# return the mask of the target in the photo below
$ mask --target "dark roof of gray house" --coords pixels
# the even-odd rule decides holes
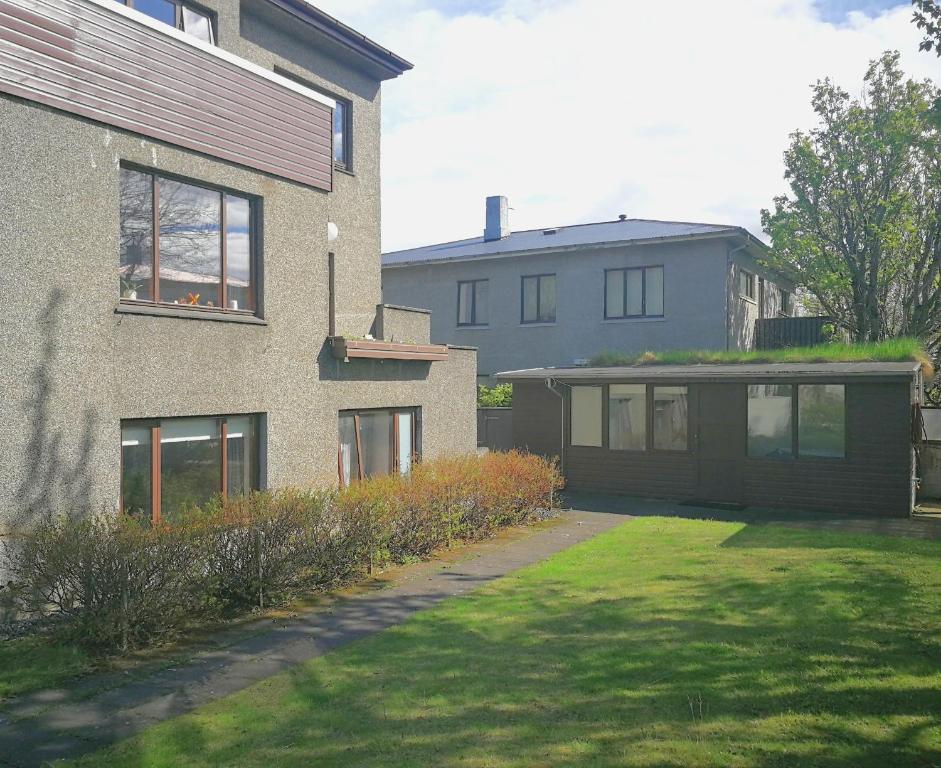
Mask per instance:
[[[837,379],[870,378],[913,378],[922,366],[916,362],[864,362],[787,363],[658,365],[599,367],[542,368],[497,373],[497,379],[512,381],[551,379],[570,382],[579,381],[594,382],[606,380],[616,381],[635,380],[694,380],[698,381],[717,380],[790,378]]]
[[[382,254],[382,266],[391,266],[479,258],[487,258],[550,250],[560,250],[583,247],[616,245],[622,243],[638,244],[668,240],[713,237],[727,235],[744,237],[753,244],[764,248],[762,243],[744,229],[736,226],[640,219],[619,220],[514,232],[501,239],[486,241],[483,236]]]

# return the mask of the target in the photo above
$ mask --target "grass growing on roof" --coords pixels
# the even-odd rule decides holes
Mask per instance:
[[[602,352],[591,359],[591,365],[599,367],[646,365],[678,365],[701,364],[842,362],[919,362],[927,377],[933,374],[933,365],[922,344],[917,339],[905,337],[870,343],[834,343],[805,347],[796,347],[773,350],[670,350],[655,352],[648,351],[640,354],[628,354],[617,352]]]
[[[641,518],[463,597],[450,600],[400,626],[349,645],[85,759],[83,766],[239,766],[243,768],[453,766],[500,768],[546,766],[878,767],[941,765],[941,542],[680,519]]]

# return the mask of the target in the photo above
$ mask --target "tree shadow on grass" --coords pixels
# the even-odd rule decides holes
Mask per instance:
[[[841,563],[792,560],[788,552],[754,554],[768,561],[754,574],[741,566],[749,552],[728,553],[738,568],[671,567],[656,564],[623,575],[615,587],[605,564],[571,579],[543,576],[495,586],[421,614],[412,621],[307,664],[149,734],[120,752],[114,765],[361,766],[583,766],[737,765],[742,766],[921,766],[941,764],[939,605],[936,597],[915,588],[904,571],[864,556]],[[167,735],[179,727],[176,751],[165,753]]]
[[[941,540],[914,538],[903,536],[882,535],[866,531],[860,532],[848,528],[843,530],[821,530],[814,528],[790,527],[771,523],[765,524],[753,524],[747,525],[726,539],[721,546],[726,547],[764,549],[784,549],[789,548],[812,549],[853,549],[887,553],[898,552],[932,558],[941,558]]]

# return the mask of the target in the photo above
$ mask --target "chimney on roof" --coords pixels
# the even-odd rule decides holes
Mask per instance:
[[[499,240],[509,236],[510,232],[508,218],[508,199],[504,196],[488,196],[486,200],[486,225],[484,233],[484,241],[490,241]]]
[[[627,215],[622,213],[618,217],[620,221],[624,221],[627,219]]]

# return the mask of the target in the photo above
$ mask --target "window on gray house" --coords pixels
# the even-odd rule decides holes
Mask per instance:
[[[662,266],[643,267],[605,270],[604,318],[609,319],[617,319],[639,317],[661,317],[664,313],[664,283]]]
[[[783,316],[790,316],[792,311],[792,298],[791,293],[783,289],[779,289],[779,314]]]
[[[347,486],[354,482],[369,477],[394,473],[409,474],[414,462],[420,455],[420,408],[403,408],[399,409],[376,409],[352,411],[341,411],[339,415],[339,478],[341,486]]]
[[[351,111],[349,103],[341,99],[334,97],[335,101],[335,107],[333,111],[333,145],[334,161],[337,166],[346,169],[351,168],[351,130],[350,121]]]
[[[556,276],[552,274],[542,274],[544,275],[522,276],[521,281],[521,323],[551,323],[556,321]]]
[[[740,291],[740,295],[756,301],[757,296],[756,281],[756,277],[753,273],[743,270],[739,270]]]
[[[121,486],[122,506],[125,512],[142,520],[156,523],[192,506],[203,504],[219,494],[229,496],[242,495],[258,489],[260,473],[259,416],[251,414],[217,417],[177,418],[148,421],[126,421],[121,423]]]
[[[211,187],[186,182],[128,168],[121,168],[119,262],[120,296],[123,302],[155,302],[183,307],[199,307],[228,312],[253,312],[257,303],[253,277],[254,271],[253,201],[249,198]]]
[[[210,13],[188,3],[179,2],[179,0],[117,0],[120,2],[163,23],[183,31],[190,35],[207,43],[215,44],[215,38],[212,18]]]
[[[487,325],[489,321],[489,281],[483,278],[482,280],[464,281],[458,281],[458,303],[457,326],[474,326]]]

